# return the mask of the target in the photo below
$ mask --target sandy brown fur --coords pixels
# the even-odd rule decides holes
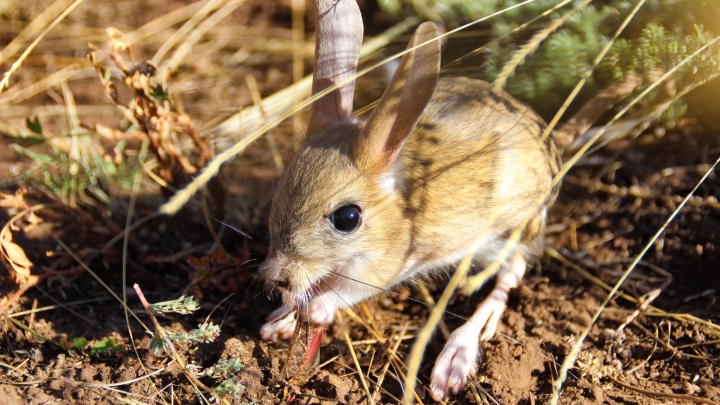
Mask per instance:
[[[339,271],[351,257],[365,257],[369,251],[378,259],[367,262],[369,282],[386,288],[398,280],[398,273],[410,264],[431,263],[467,250],[480,236],[489,233],[503,237],[525,219],[533,217],[522,241],[531,251],[537,251],[543,231],[544,209],[533,206],[535,201],[550,188],[550,183],[561,162],[552,142],[540,143],[539,136],[546,124],[532,110],[503,93],[498,93],[483,81],[464,78],[439,80],[434,95],[398,156],[401,173],[397,193],[387,193],[377,182],[377,169],[355,153],[362,125],[347,125],[312,134],[295,157],[278,185],[272,206],[282,208],[271,213],[272,256],[278,251],[301,259],[309,272]],[[353,235],[338,237],[331,232],[328,223],[318,219],[327,218],[337,207],[349,203],[363,203],[365,220],[360,231]],[[289,284],[307,287],[306,274],[281,274],[296,281]],[[552,194],[545,204],[551,204],[556,194]],[[353,277],[366,277],[366,274],[347,274]]]
[[[461,246],[481,233],[491,230],[500,233],[514,229],[524,218],[544,216],[544,210],[534,206],[536,200],[550,188],[551,179],[558,171],[560,160],[552,142],[540,143],[538,136],[546,126],[539,116],[530,109],[504,93],[497,93],[487,82],[465,78],[441,79],[432,99],[403,149],[401,160],[404,175],[403,188],[406,204],[405,213],[414,224],[413,236],[420,248],[428,252],[427,261],[448,254],[441,246]],[[535,247],[535,239],[540,236],[544,219],[540,218],[529,226],[523,241]],[[555,197],[555,192],[546,203],[551,204]]]
[[[532,110],[484,82],[465,78],[439,80],[440,52],[437,26],[426,22],[417,29],[388,86],[373,113],[365,121],[353,122],[339,90],[313,109],[312,131],[279,181],[270,215],[271,249],[260,271],[268,282],[283,288],[283,307],[274,312],[260,331],[265,339],[291,335],[296,323],[279,318],[296,311],[315,325],[331,324],[336,310],[347,307],[398,284],[447,269],[471,253],[481,265],[494,260],[515,228],[529,224],[498,274],[494,289],[469,320],[452,334],[438,358],[432,374],[432,397],[441,400],[449,391],[458,392],[476,366],[478,348],[472,340],[491,338],[506,304],[509,290],[520,284],[528,259],[540,251],[547,206],[555,200],[551,184],[561,162],[552,140],[539,141],[546,124]],[[342,49],[336,49],[338,58],[327,58],[325,64],[339,61],[324,72],[346,72],[355,68],[342,62],[349,59]],[[358,15],[351,0],[338,3],[347,8],[340,16],[359,30]]]

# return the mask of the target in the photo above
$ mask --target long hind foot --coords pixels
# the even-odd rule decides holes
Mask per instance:
[[[519,285],[525,272],[526,264],[525,260],[520,253],[517,253],[506,267],[498,273],[495,287],[490,294],[478,307],[470,319],[455,331],[451,335],[437,359],[432,372],[430,388],[433,399],[439,402],[451,392],[456,395],[466,386],[468,377],[475,374],[479,355],[479,340],[487,340],[494,336],[498,323],[507,304],[509,290]]]

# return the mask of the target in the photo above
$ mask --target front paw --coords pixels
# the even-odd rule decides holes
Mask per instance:
[[[479,356],[478,339],[477,333],[473,330],[461,330],[462,327],[453,333],[441,352],[436,361],[432,373],[430,389],[432,398],[437,401],[440,401],[446,397],[449,392],[456,394],[465,387],[469,376],[474,375],[476,371]]]
[[[288,340],[292,338],[297,321],[293,310],[286,306],[283,306],[272,312],[268,317],[267,322],[260,329],[260,335],[263,340],[276,341],[277,339]]]
[[[310,302],[308,306],[308,319],[312,325],[323,325],[325,326],[331,324],[334,318],[335,312],[338,309],[332,299],[329,296],[325,295],[317,298]]]

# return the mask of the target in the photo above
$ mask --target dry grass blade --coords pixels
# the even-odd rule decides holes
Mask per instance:
[[[133,185],[124,232],[122,259],[122,285],[127,286],[127,266],[129,239],[137,198],[143,178],[142,171],[134,179]],[[147,369],[138,351],[130,324],[129,313],[129,308],[127,304],[127,288],[123,288],[123,306],[125,319],[129,338],[136,356],[146,377],[153,375]],[[142,164],[146,156],[141,156],[138,162]],[[157,391],[157,387],[153,384],[153,388]],[[147,151],[147,147],[141,150]]]
[[[204,167],[200,174],[191,181],[184,189],[177,193],[166,203],[160,207],[160,211],[167,214],[173,214],[180,210],[200,188],[205,186],[218,172],[223,164],[234,157],[257,139],[286,119],[307,107],[322,97],[376,68],[428,44],[439,40],[471,26],[537,0],[525,0],[525,1],[499,11],[469,23],[389,57],[359,72],[354,76],[333,85],[296,105],[286,112],[266,123],[261,127],[218,155]]]
[[[134,44],[176,24],[177,24],[190,18],[198,12],[209,0],[203,0],[188,5],[164,15],[138,28],[127,34],[127,39],[130,44]]]
[[[3,110],[43,92],[61,83],[74,78],[81,78],[92,77],[96,75],[95,69],[79,69],[79,65],[72,64],[38,81],[27,87],[5,93],[3,97],[0,97],[0,110]],[[17,87],[16,85],[13,89]]]
[[[545,247],[544,252],[547,255],[557,260],[566,266],[570,267],[586,279],[607,291],[611,291],[612,287],[593,275],[589,272],[569,260],[558,251],[550,247]],[[618,296],[624,299],[635,304],[638,302],[636,298],[630,295],[621,292]]]
[[[101,297],[97,298],[75,301],[62,304],[52,305],[36,308],[29,310],[16,312],[6,315],[6,317],[10,318],[22,316],[30,314],[43,312],[68,307],[90,303],[98,302],[108,300],[108,297]]]
[[[291,0],[292,16],[292,41],[293,47],[292,58],[293,84],[302,81],[305,67],[305,63],[303,58],[303,54],[301,50],[305,40],[305,24],[304,20],[305,12],[305,0]],[[293,137],[295,150],[298,148],[302,135],[303,125],[300,117],[296,116],[293,119]]]
[[[35,379],[35,377],[18,369],[18,368],[6,363],[0,362],[0,366],[7,368],[31,380]]]
[[[570,3],[573,0],[564,0],[541,13],[537,16],[518,26],[506,34],[496,38],[484,45],[449,63],[443,67],[443,71],[447,70],[458,65],[474,56],[479,54],[490,45],[521,31],[540,19],[548,15]]]
[[[671,75],[690,60],[700,54],[720,38],[720,36],[702,47],[666,73],[654,83],[646,88],[641,94],[620,111],[581,148],[561,169],[553,180],[553,188],[557,187],[567,173],[584,154],[602,135],[609,128],[634,106]],[[488,279],[488,274],[494,275],[498,270],[500,265],[507,259],[511,246],[519,241],[523,231],[527,225],[527,220],[515,229],[508,239],[505,245],[498,254],[495,260],[481,273],[475,276],[468,278],[468,282],[464,290],[465,294],[469,295],[481,288]],[[545,195],[540,197],[534,204],[538,207],[542,206],[543,201],[550,195],[551,191]]]
[[[630,385],[624,383],[620,381],[616,378],[612,376],[608,375],[608,378],[612,380],[615,383],[627,389],[641,393],[647,395],[665,398],[675,399],[693,402],[702,404],[711,405],[718,405],[718,403],[710,400],[689,395],[678,394],[672,393],[664,393],[646,390],[634,387]]]
[[[717,37],[698,49],[660,77],[660,78],[649,86],[627,105],[621,110],[604,126],[581,148],[567,161],[553,181],[553,186],[557,186],[570,169],[595,143],[610,128],[635,105],[642,100],[662,83],[674,74],[677,70],[702,53],[720,39],[720,37]]]
[[[116,300],[129,310],[129,311],[145,330],[149,331],[150,329],[139,318],[135,313],[126,306],[122,298],[115,293],[105,281],[100,278],[98,274],[94,271],[69,247],[62,240],[58,238],[54,238],[57,243],[72,257],[106,289]]]
[[[82,152],[86,151],[77,147],[78,139],[76,135],[80,134],[82,130],[78,113],[73,94],[68,86],[66,81],[62,81],[61,84],[62,95],[65,102],[65,107],[67,111],[66,115],[71,135],[73,135],[71,139],[72,143],[71,158],[72,158],[85,164],[87,163],[87,156],[82,156]]]
[[[641,7],[645,4],[646,0],[639,0],[637,4],[618,28],[613,36],[606,44],[593,62],[591,68],[586,71],[581,78],[581,79],[572,91],[546,128],[541,137],[541,140],[544,141],[555,127],[564,113],[580,91],[588,79],[620,35],[635,16]]]
[[[72,0],[57,0],[44,10],[36,17],[4,48],[0,52],[0,65],[10,58],[25,45],[25,42],[42,30],[45,26],[70,5]]]
[[[499,91],[505,87],[507,81],[514,73],[516,68],[524,63],[525,58],[535,52],[541,43],[564,24],[567,19],[579,10],[587,5],[592,0],[585,0],[559,18],[553,20],[549,26],[539,31],[525,44],[521,46],[519,50],[515,52],[510,60],[504,64],[503,68],[493,83],[494,87]]]
[[[642,99],[677,70],[693,58],[699,55],[720,38],[718,37],[701,47],[663,75],[623,109],[581,149],[565,164],[553,180],[553,187],[556,187],[569,170],[592,145],[596,141],[601,137],[605,130],[626,113],[633,106]],[[495,260],[490,264],[486,268],[483,272],[473,277],[469,277],[464,291],[467,296],[482,287],[489,277],[488,275],[494,275],[498,270],[501,264],[505,262],[513,245],[519,241],[523,231],[527,225],[527,221],[524,221],[510,236],[504,246],[498,254]],[[568,371],[564,364],[563,368],[557,381],[561,380],[564,381]],[[548,191],[548,194],[538,199],[535,204],[538,207],[542,206],[543,201],[550,195]],[[557,398],[556,400],[553,404],[557,404]]]
[[[75,0],[70,6],[47,27],[28,47],[18,59],[4,75],[3,79],[0,83],[0,94],[6,88],[12,75],[17,71],[28,56],[45,37],[53,29],[68,15],[81,4],[83,0]]]
[[[654,100],[651,104],[635,112],[628,118],[617,122],[607,129],[600,139],[593,148],[586,151],[586,154],[591,154],[615,140],[620,139],[632,133],[637,134],[646,129],[652,122],[656,122],[668,108],[696,88],[720,75],[716,73],[709,76],[706,80],[695,82],[685,86],[673,96],[669,98],[662,98],[658,101]],[[568,150],[575,152],[588,139],[593,138],[597,128],[592,128],[584,134],[580,136],[569,146]],[[565,125],[557,131],[560,133],[565,129]]]
[[[431,337],[442,317],[450,299],[460,284],[466,277],[474,256],[474,252],[465,256],[450,280],[447,285],[437,304],[432,310],[426,323],[417,335],[416,341],[408,358],[408,367],[407,376],[405,380],[405,391],[403,399],[403,403],[408,404],[412,401],[415,391],[420,364],[425,350]]]
[[[178,41],[183,38],[203,19],[211,12],[217,8],[225,0],[211,0],[189,19],[181,28],[174,32],[170,38],[165,42],[152,58],[152,62],[158,65],[163,58]]]
[[[251,73],[246,76],[246,83],[250,93],[254,105],[258,108],[261,115],[265,118],[266,115],[262,107],[262,98],[257,81]],[[277,168],[281,174],[284,170],[285,166],[281,154],[278,149],[276,137],[272,134],[268,132],[267,138],[269,149]],[[293,117],[295,120],[294,124],[297,125],[299,117],[296,115]]]
[[[700,186],[709,176],[720,161],[719,157],[708,171],[707,171],[681,203],[668,218],[663,225],[650,240],[617,282],[604,301],[596,311],[590,323],[575,341],[570,352],[564,361],[558,376],[554,383],[553,395],[550,399],[550,404],[557,405],[559,401],[559,396],[569,368],[573,365],[588,334],[592,326],[599,318],[605,308],[612,299],[627,278],[651,247],[686,204],[694,194]]]
[[[436,303],[432,295],[424,282],[419,282],[417,286],[422,296],[425,301],[430,307],[435,307]],[[450,338],[451,333],[445,322],[441,319],[438,326],[442,334],[446,341]]]
[[[64,116],[66,114],[65,110],[55,105],[50,104],[43,106],[19,105],[13,105],[3,109],[2,118],[8,118],[12,117],[17,118],[23,118],[31,116],[37,116],[38,118]],[[77,105],[78,115],[91,115],[120,116],[116,107],[111,105],[93,105]],[[1,124],[6,124],[3,121]]]
[[[408,326],[408,322],[405,322],[392,348],[388,351],[390,355],[387,359],[377,380],[376,388],[373,394],[373,398],[379,397],[377,396],[382,386],[382,384],[392,363],[392,359],[396,354],[404,336],[407,331]]]
[[[554,132],[553,138],[557,146],[565,153],[571,153],[575,151],[569,146],[577,143],[580,147],[586,139],[582,137],[590,138],[594,135],[587,130],[604,114],[635,91],[643,80],[637,75],[629,74],[622,79],[601,90],[589,101],[570,119]],[[556,115],[550,125],[554,126],[562,113],[566,110],[572,100],[580,89],[587,77],[583,77]],[[543,134],[542,139],[549,135],[548,126]]]
[[[165,80],[170,74],[176,70],[185,58],[192,48],[208,31],[240,6],[247,0],[231,0],[207,19],[188,35],[185,37],[185,41],[181,44],[167,63],[163,71],[163,80]]]
[[[375,405],[375,402],[368,385],[354,349],[353,343],[347,331],[342,315],[339,310],[336,315],[338,318],[340,328],[343,330],[344,337],[349,349],[352,358],[356,368],[363,387],[366,393],[368,400],[371,405]]]
[[[298,103],[310,96],[312,75],[299,79],[294,84],[263,99],[261,105],[246,108],[226,119],[211,130],[215,138],[219,139],[228,136],[236,136],[238,132],[248,133],[256,129],[269,119],[273,119],[285,113]],[[419,22],[418,18],[414,16],[407,18],[384,32],[380,35],[365,42],[360,51],[360,62],[366,60],[372,55],[376,53]]]

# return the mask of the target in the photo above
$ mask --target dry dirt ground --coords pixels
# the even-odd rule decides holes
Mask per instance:
[[[127,323],[122,307],[79,263],[80,259],[118,295],[127,290],[129,307],[148,325],[149,321],[131,287],[137,282],[151,302],[171,300],[183,295],[195,295],[202,307],[193,315],[171,314],[159,320],[169,331],[191,330],[208,318],[223,328],[214,343],[196,345],[176,344],[179,354],[187,361],[207,367],[220,359],[238,359],[245,365],[239,376],[246,389],[228,403],[369,404],[347,343],[346,331],[376,403],[398,403],[402,395],[403,363],[431,308],[408,298],[428,302],[439,297],[445,280],[428,283],[428,290],[402,288],[342,313],[344,323],[336,322],[324,337],[319,367],[303,384],[284,383],[280,372],[288,351],[287,342],[269,343],[260,341],[258,331],[265,318],[278,304],[278,296],[268,292],[257,275],[257,264],[263,259],[267,245],[264,217],[268,206],[256,202],[256,220],[247,229],[252,239],[227,231],[222,240],[230,256],[206,255],[211,239],[200,210],[192,207],[176,218],[156,217],[133,231],[128,244],[126,284],[122,279],[123,242],[107,243],[124,229],[126,205],[110,211],[85,207],[70,209],[57,204],[36,212],[40,220],[21,219],[12,237],[34,263],[33,273],[75,270],[60,277],[44,280],[24,294],[0,320],[0,403],[200,403],[190,383],[167,355],[153,353],[147,333],[134,319]],[[550,211],[546,255],[528,272],[521,287],[513,291],[496,337],[482,344],[484,355],[472,386],[444,403],[545,404],[553,391],[552,383],[576,336],[583,330],[606,295],[602,283],[613,285],[720,154],[720,129],[708,111],[706,94],[690,97],[690,117],[682,127],[663,134],[647,133],[634,140],[618,142],[580,162],[565,179],[559,199]],[[621,290],[636,299],[656,290],[660,295],[635,317],[638,305],[625,298],[615,298],[588,335],[576,367],[571,370],[561,396],[562,404],[599,404],[720,403],[720,203],[720,182],[712,174],[646,255]],[[26,204],[54,203],[54,199],[30,182],[12,181],[32,164],[9,149],[10,139],[0,137],[0,191],[10,194],[26,186]],[[287,27],[288,10],[255,2],[241,8],[237,23]],[[418,400],[433,403],[425,391],[434,359],[444,344],[443,332],[436,333],[428,349],[419,377]],[[444,319],[450,331],[463,321],[450,313],[467,316],[482,298],[482,292],[472,297],[455,296]],[[237,176],[250,176],[238,186],[271,191],[274,171],[242,169]],[[0,305],[18,288],[5,268],[0,269]],[[126,349],[91,355],[89,347],[111,337]],[[115,23],[136,27],[153,17],[139,18],[130,11]],[[80,336],[90,342],[87,348],[69,351],[64,344]],[[286,59],[278,67],[279,88],[290,83]],[[134,218],[151,216],[156,206],[139,203]],[[0,211],[0,224],[6,224],[12,214],[7,208]],[[249,95],[240,93],[227,103],[249,102]],[[207,98],[185,99],[189,110]],[[78,89],[78,99],[94,97],[93,92]],[[101,28],[105,22],[98,14],[91,20]],[[149,14],[168,12],[159,3]],[[22,315],[20,311],[56,307]],[[716,83],[710,85],[710,95],[720,86]],[[272,159],[258,158],[265,166]],[[260,84],[274,81],[266,76]]]

